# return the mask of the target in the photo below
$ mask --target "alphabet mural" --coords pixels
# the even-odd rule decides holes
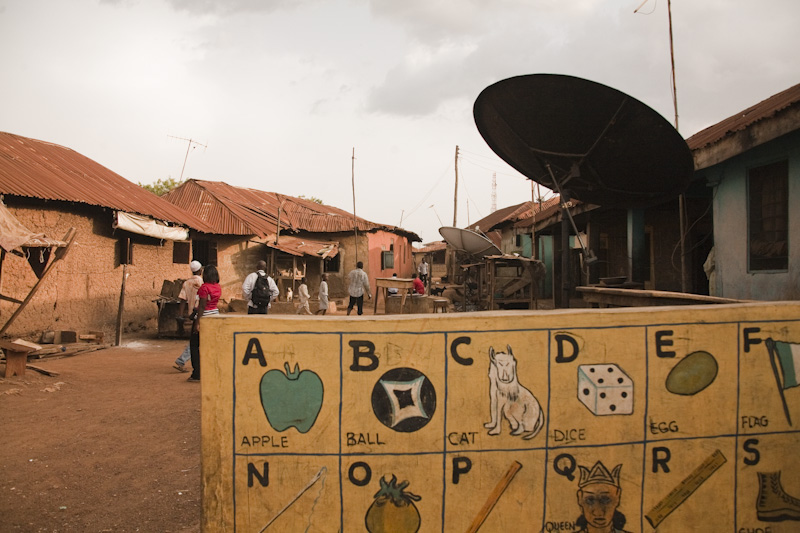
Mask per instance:
[[[796,531],[800,524],[798,463],[791,451],[800,449],[800,434],[791,417],[800,410],[800,303],[771,303],[727,306],[548,312],[482,313],[343,319],[220,315],[201,331],[203,386],[202,412],[204,531],[477,532],[517,531],[680,532],[697,530],[774,533]]]

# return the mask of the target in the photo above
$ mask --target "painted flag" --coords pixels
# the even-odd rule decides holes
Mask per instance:
[[[799,386],[798,379],[800,376],[800,344],[795,344],[775,341],[775,352],[782,371],[783,377],[782,387],[786,389]]]
[[[800,344],[776,341],[768,337],[765,342],[769,352],[772,369],[775,376],[786,419],[789,425],[793,425],[788,405],[784,394],[784,390],[798,386],[798,373],[800,373]]]

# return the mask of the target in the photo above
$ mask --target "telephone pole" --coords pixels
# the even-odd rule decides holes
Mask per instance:
[[[454,206],[453,227],[457,227],[457,204],[458,182],[458,160],[459,148],[456,144],[455,153],[455,183],[454,202]]]

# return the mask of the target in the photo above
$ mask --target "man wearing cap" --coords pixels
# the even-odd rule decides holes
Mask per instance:
[[[623,528],[627,518],[617,510],[620,503],[621,490],[620,481],[621,464],[610,471],[598,460],[591,469],[579,465],[580,476],[577,496],[578,504],[581,508],[583,513],[575,523],[580,528],[579,533],[628,533]]]
[[[196,307],[198,303],[197,292],[204,282],[201,276],[203,267],[199,261],[193,260],[189,265],[193,275],[183,283],[179,296],[180,303],[178,320],[193,319],[196,314]],[[182,372],[189,371],[185,367],[186,362],[190,359],[190,350],[188,344],[186,348],[175,361],[174,368]]]

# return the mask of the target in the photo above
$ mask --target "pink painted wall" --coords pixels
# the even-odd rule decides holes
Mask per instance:
[[[412,256],[412,247],[407,238],[393,233],[380,231],[368,234],[368,260],[365,265],[374,294],[375,278],[380,277],[391,277],[393,273],[397,273],[398,277],[411,277],[414,271]],[[393,249],[394,255],[394,267],[382,270],[381,253]]]

